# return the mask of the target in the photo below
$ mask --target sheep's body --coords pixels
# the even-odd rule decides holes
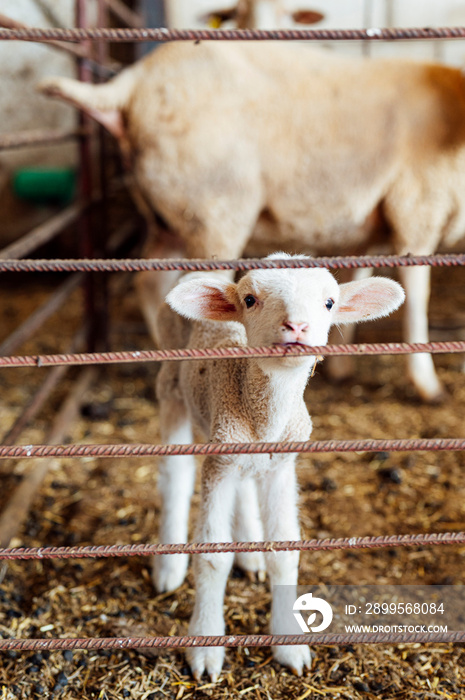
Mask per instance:
[[[299,270],[253,271],[244,276],[237,285],[223,281],[213,274],[208,277],[189,276],[171,291],[159,314],[159,333],[165,346],[212,347],[298,343],[309,345],[325,344],[331,324],[371,318],[389,313],[401,303],[404,295],[399,285],[389,280],[376,279],[339,286],[328,270]],[[313,425],[302,397],[315,357],[313,356],[203,361],[165,364],[159,373],[158,387],[163,442],[191,442],[193,425],[202,431],[208,442],[236,442],[308,440]],[[299,540],[295,454],[267,455],[213,455],[206,458],[202,472],[202,503],[196,540],[202,541]],[[202,554],[196,558],[196,600],[189,632],[198,635],[224,634],[223,603],[224,590],[233,554]],[[164,499],[160,539],[165,542],[186,541],[190,497],[194,485],[195,463],[191,456],[165,458],[161,461],[160,486]],[[298,552],[266,553],[266,565],[273,591],[271,633],[289,633],[289,614],[280,598],[280,586],[295,587],[297,582]],[[171,555],[154,559],[154,581],[159,590],[171,590],[182,583],[188,562],[185,555]],[[195,677],[199,679],[205,669],[215,681],[221,670],[225,649],[191,648],[187,654]],[[309,648],[304,646],[284,646],[273,649],[275,658],[299,674],[310,664]],[[246,570],[257,571],[264,568],[264,557],[256,554],[242,554],[238,561]],[[193,320],[182,320],[172,309]]]
[[[196,45],[181,42],[166,45],[104,86],[89,86],[65,79],[50,79],[44,90],[79,105],[114,131],[133,170],[136,198],[149,219],[157,212],[180,243],[180,251],[191,257],[234,258],[244,253],[262,255],[277,247],[313,254],[359,253],[387,242],[396,253],[429,254],[441,247],[455,245],[465,233],[465,81],[460,70],[437,65],[384,59],[370,60],[345,57],[296,45],[206,42]],[[406,340],[419,342],[428,340],[427,316],[429,268],[402,270],[407,295]],[[413,355],[408,360],[412,377],[424,398],[435,399],[442,391],[429,355]],[[154,334],[153,308],[161,299],[153,295],[153,272],[139,277],[142,300]],[[161,254],[153,236],[147,246],[146,255]],[[384,240],[385,228],[377,225],[380,218],[389,225],[389,237]]]

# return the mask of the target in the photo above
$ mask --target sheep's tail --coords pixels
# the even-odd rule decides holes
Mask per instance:
[[[117,76],[105,84],[94,85],[63,77],[55,77],[47,78],[39,83],[38,89],[42,94],[68,102],[95,117],[96,112],[122,111],[128,103],[135,87],[135,77],[136,67],[124,70]]]

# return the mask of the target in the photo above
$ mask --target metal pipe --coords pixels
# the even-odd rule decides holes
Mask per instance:
[[[30,147],[58,143],[74,139],[82,134],[80,130],[44,129],[36,129],[20,132],[0,134],[0,150],[4,150],[25,147]]]
[[[93,192],[93,182],[91,144],[91,136],[88,134],[79,138],[79,196],[85,200],[91,199]],[[94,275],[87,273],[84,282],[84,298],[85,314],[88,325],[87,349],[92,350],[96,348],[98,333],[98,323],[96,309],[96,300],[95,279]],[[91,228],[90,214],[87,210],[80,218],[78,236],[81,254],[90,258],[95,257],[94,246]],[[86,0],[75,0],[75,22],[77,28],[87,28]],[[88,83],[92,82],[92,75],[86,60],[78,57],[77,64],[78,79]],[[91,134],[92,126],[89,117],[80,111],[79,116],[79,126]],[[87,40],[84,45],[90,52],[90,46]]]
[[[64,41],[103,40],[119,43],[125,43],[158,41],[162,42],[175,41],[199,42],[204,41],[315,41],[319,42],[338,41],[372,41],[376,42],[391,41],[448,40],[465,38],[465,26],[447,26],[445,27],[420,27],[345,29],[274,29],[270,30],[260,29],[200,29],[134,28],[86,28],[68,29],[46,28],[12,29],[0,29],[0,40],[32,40],[36,41],[56,39]]]
[[[56,366],[47,375],[46,379],[34,395],[26,407],[2,440],[2,445],[11,445],[15,443],[26,426],[37,414],[51,393],[65,374],[68,368],[67,366]],[[133,231],[135,225],[131,222],[125,222],[111,237],[109,243],[109,249],[115,251],[126,241]],[[68,349],[71,353],[83,345],[85,333],[84,329],[80,329],[74,336]],[[65,285],[70,284],[77,285],[80,280],[78,275],[64,283],[54,296],[59,296],[62,303],[66,298],[64,292]],[[118,285],[118,278],[112,278],[111,290],[114,290]],[[55,310],[59,307],[57,302]],[[4,344],[0,348],[4,348]],[[9,341],[8,338],[5,343]]]
[[[33,229],[19,240],[0,250],[0,259],[19,259],[29,254],[53,238],[58,234],[67,226],[76,220],[82,214],[86,207],[85,202],[81,201],[72,204],[57,214]]]
[[[20,345],[30,338],[41,326],[46,321],[57,311],[79,285],[82,281],[83,277],[83,273],[75,273],[59,286],[57,290],[34,312],[0,344],[0,356],[10,354],[16,350]]]
[[[111,65],[100,65],[90,57],[88,50],[79,45],[73,45],[65,42],[43,39],[26,39],[24,40],[43,43],[54,48],[65,52],[77,57],[88,58],[94,72],[99,75],[110,77],[119,71],[121,67],[119,63],[113,61]],[[26,30],[32,29],[29,26],[10,18],[2,13],[0,13],[0,26],[7,29]]]
[[[456,254],[413,255],[401,256],[394,255],[358,256],[329,256],[310,258],[267,259],[255,258],[231,260],[156,258],[96,259],[49,259],[3,260],[0,254],[0,272],[20,272],[29,271],[52,272],[75,271],[124,272],[181,270],[186,272],[214,270],[232,270],[243,271],[259,269],[286,269],[325,268],[333,270],[344,269],[375,268],[375,269],[420,266],[445,267],[465,266],[465,253]]]
[[[21,527],[26,517],[36,493],[48,472],[53,460],[38,461],[33,462],[32,470],[23,480],[10,499],[6,507],[0,516],[0,547],[6,547]],[[82,372],[63,404],[54,421],[47,437],[47,444],[53,444],[61,442],[65,439],[69,426],[77,416],[84,394],[95,381],[97,370],[93,367]]]
[[[136,28],[140,28],[144,26],[143,20],[139,14],[131,9],[120,0],[103,0],[110,11],[129,27]]]

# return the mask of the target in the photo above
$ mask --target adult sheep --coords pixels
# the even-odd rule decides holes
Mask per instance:
[[[234,258],[243,254],[265,254],[277,247],[297,253],[326,254],[362,253],[374,249],[381,237],[396,254],[431,254],[443,246],[454,246],[465,233],[465,80],[460,70],[439,65],[402,60],[349,58],[297,45],[207,42],[196,44],[180,42],[165,45],[105,85],[93,86],[62,78],[51,78],[41,85],[44,92],[78,106],[108,128],[116,136],[133,175],[135,197],[153,228],[144,253],[149,256],[165,255],[164,246],[157,246],[157,221],[164,220],[172,248],[190,257]],[[405,268],[400,272],[406,293],[405,340],[413,343],[428,341],[429,267]],[[435,401],[443,392],[430,355],[409,355],[409,373],[422,398]],[[154,312],[166,292],[152,272],[138,276],[142,305],[155,338]]]

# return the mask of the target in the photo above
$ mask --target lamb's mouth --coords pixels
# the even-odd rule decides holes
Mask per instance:
[[[312,347],[306,343],[302,343],[298,341],[288,341],[290,342],[283,343],[277,342],[273,343],[273,346],[280,347],[294,347],[296,346],[305,348]]]

